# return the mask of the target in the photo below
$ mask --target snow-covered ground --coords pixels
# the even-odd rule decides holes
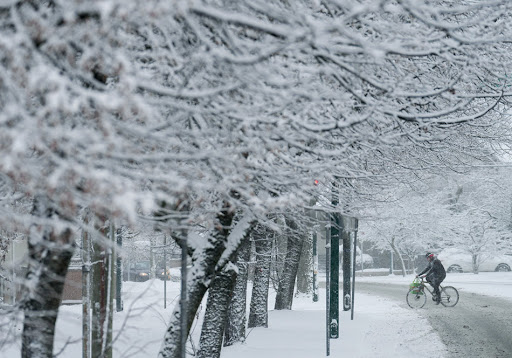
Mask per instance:
[[[438,336],[430,327],[424,318],[419,318],[416,312],[402,308],[397,304],[387,299],[365,295],[358,295],[353,320],[349,311],[340,311],[340,338],[330,340],[330,355],[334,357],[368,358],[405,357],[444,357],[445,349]],[[250,331],[246,343],[224,349],[222,358],[264,358],[313,358],[326,356],[325,305],[325,290],[321,290],[320,302],[313,304],[310,298],[295,299],[293,311],[269,311],[269,329],[258,328]],[[417,342],[420,338],[433,342],[434,350],[417,352]]]
[[[404,304],[375,296],[358,294],[356,298],[354,320],[350,320],[350,312],[340,312],[340,338],[330,340],[331,356],[361,358],[444,357],[445,348],[426,320],[418,316],[416,311],[405,308]],[[269,302],[269,327],[248,330],[247,342],[223,349],[221,358],[284,358],[313,358],[326,356],[325,310],[325,289],[320,289],[320,300],[314,304],[308,296],[295,298],[292,311],[272,311],[275,295],[271,296]],[[164,309],[163,281],[156,280],[143,283],[125,282],[123,291],[124,311],[115,313],[115,346],[114,357],[157,357],[168,319],[179,295],[179,283],[167,282],[167,309]],[[455,286],[461,293],[461,300],[464,292],[473,292],[512,299],[512,273],[480,273],[479,275],[467,274],[448,274],[445,284]],[[57,326],[56,353],[66,345],[60,357],[81,357],[81,306],[74,305],[61,308]],[[404,295],[414,276],[394,276],[358,277],[356,282],[382,282],[404,286]],[[19,348],[12,346],[0,352],[0,358],[20,357]],[[417,349],[418,340],[432,342],[437,351]],[[201,313],[192,334],[196,344],[201,330]],[[19,331],[22,327],[13,327]]]

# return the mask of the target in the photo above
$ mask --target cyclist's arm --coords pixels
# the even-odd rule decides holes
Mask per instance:
[[[421,273],[417,274],[417,276],[421,276],[425,274],[428,274],[432,269],[431,265],[429,264]]]

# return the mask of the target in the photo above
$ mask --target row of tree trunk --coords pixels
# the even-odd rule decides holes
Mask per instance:
[[[197,356],[201,358],[216,358],[220,356],[222,346],[228,346],[238,342],[244,342],[246,335],[246,328],[263,327],[268,327],[268,301],[271,270],[278,267],[272,267],[272,250],[276,237],[276,233],[266,227],[258,225],[243,240],[231,264],[226,265],[216,276],[208,290],[208,296]],[[278,275],[279,279],[275,306],[276,310],[292,308],[295,284],[301,256],[309,252],[308,245],[304,245],[306,235],[301,234],[295,221],[287,218],[285,235],[286,245],[286,257],[281,266],[282,272]],[[252,290],[248,318],[246,323],[247,292],[249,277],[249,267],[252,245],[255,255]],[[308,291],[311,292],[311,284]]]
[[[195,317],[204,295],[208,292],[208,296],[197,356],[201,358],[213,358],[220,357],[221,348],[245,340],[247,328],[268,327],[268,301],[272,264],[278,278],[275,309],[291,309],[296,279],[301,255],[310,255],[309,249],[304,249],[307,235],[301,232],[296,222],[288,217],[284,221],[286,228],[281,236],[266,226],[258,225],[251,221],[235,223],[235,213],[227,203],[218,216],[220,225],[208,239],[208,244],[191,252],[194,275],[189,275],[187,286],[187,322],[184,334],[188,336]],[[22,357],[51,357],[53,353],[53,338],[56,319],[68,266],[74,251],[74,243],[70,229],[56,232],[51,225],[43,224],[56,214],[46,196],[35,199],[32,215],[40,219],[41,225],[34,225],[29,242],[29,253],[32,265],[27,276],[33,283],[23,302],[25,317],[22,345]],[[87,322],[87,328],[93,330],[91,337],[93,350],[91,356],[111,356],[111,319],[105,317],[113,314],[112,302],[109,298],[113,294],[111,285],[100,283],[104,290],[91,291],[92,317],[104,317],[99,321]],[[183,357],[179,343],[182,329],[179,305],[174,310],[159,356],[176,358]],[[105,247],[90,243],[94,248],[91,260],[102,266],[92,271],[92,277],[103,270],[113,270],[113,265]],[[250,267],[254,267],[248,321],[246,312],[250,272]],[[109,232],[113,233],[113,227],[95,224],[97,231],[107,237]],[[277,246],[284,252],[284,260],[271,260]],[[232,243],[231,230],[244,233]],[[277,241],[285,242],[287,245],[275,245]],[[100,312],[96,310],[107,310],[107,314]],[[253,253],[254,261],[250,261]]]

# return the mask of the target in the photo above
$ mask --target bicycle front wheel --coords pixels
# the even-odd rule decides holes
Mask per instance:
[[[441,304],[442,304],[446,307],[451,307],[455,306],[458,302],[459,298],[459,294],[457,290],[454,287],[450,286],[445,286],[441,291]]]
[[[407,302],[410,307],[415,309],[420,308],[422,308],[426,303],[426,296],[425,292],[421,290],[419,291],[416,289],[412,289],[407,293],[406,300]]]

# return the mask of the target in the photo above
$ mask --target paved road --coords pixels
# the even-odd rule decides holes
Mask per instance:
[[[510,301],[461,291],[459,289],[460,298],[458,304],[452,308],[448,308],[441,305],[435,305],[430,297],[423,309],[418,309],[418,313],[428,319],[433,328],[438,332],[440,337],[445,344],[450,354],[448,358],[512,358],[512,305]],[[356,282],[356,297],[358,292],[374,295],[384,296],[402,302],[405,308],[410,309],[405,301],[406,293],[408,289],[408,285],[400,285]],[[424,346],[428,350],[428,345]]]

